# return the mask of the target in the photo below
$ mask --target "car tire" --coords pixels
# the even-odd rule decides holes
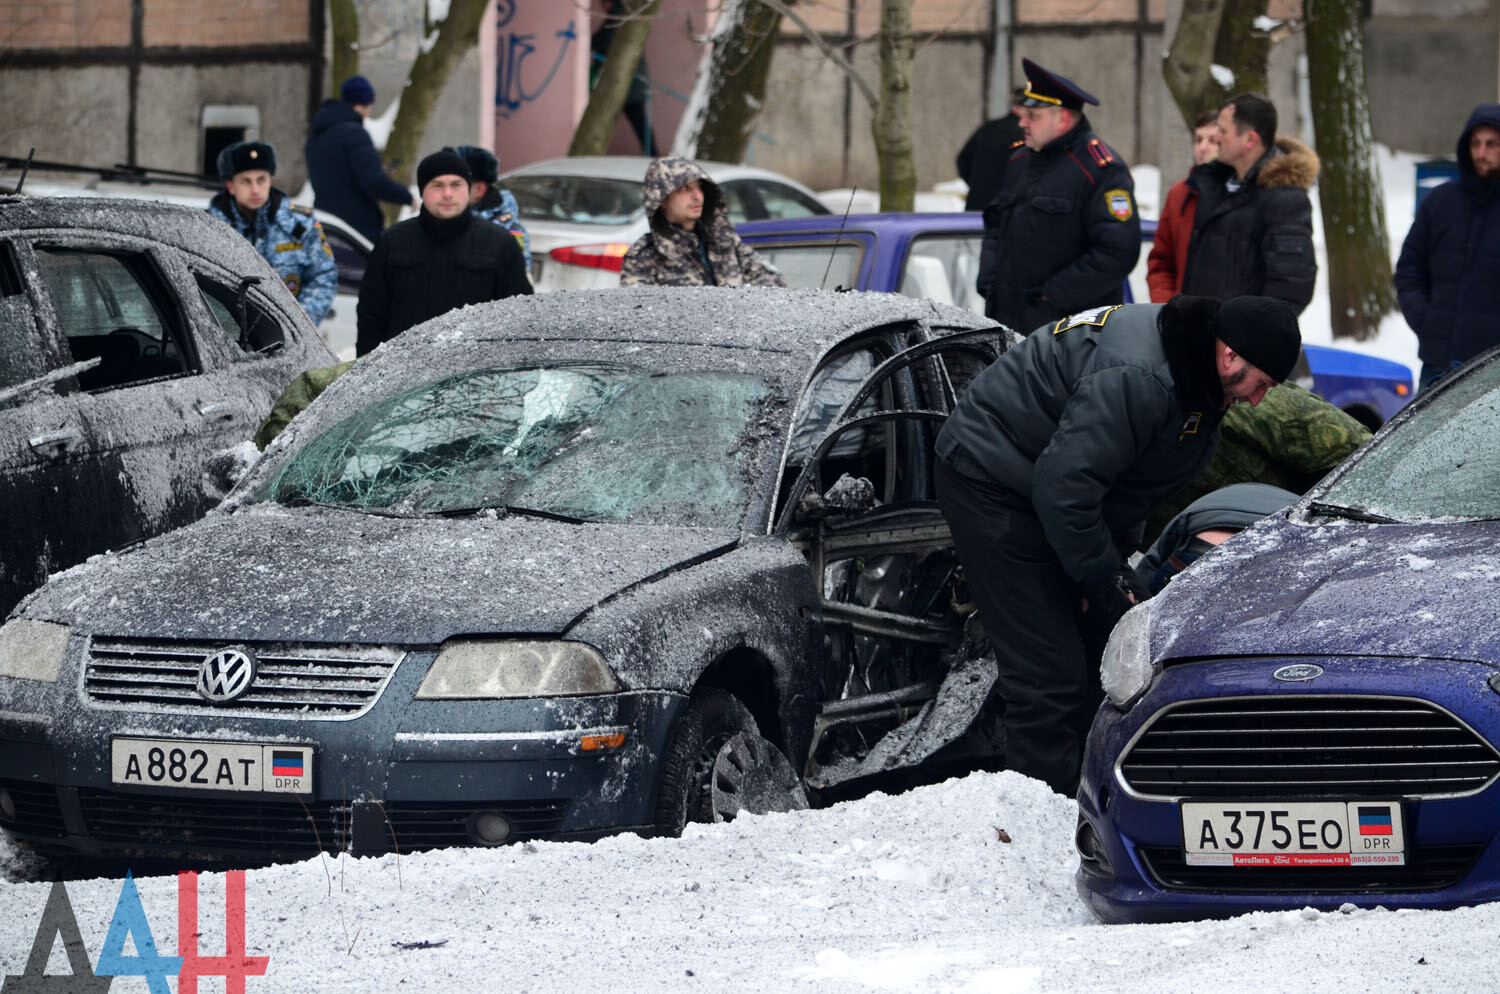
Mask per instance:
[[[759,730],[754,718],[742,703],[729,692],[704,687],[694,693],[676,723],[663,756],[654,818],[657,834],[677,837],[688,822],[710,823],[714,821],[711,782],[714,766],[720,750],[735,735],[746,732],[759,736]]]

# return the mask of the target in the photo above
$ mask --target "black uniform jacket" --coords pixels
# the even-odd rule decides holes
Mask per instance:
[[[1225,298],[1242,295],[1261,295],[1283,300],[1300,313],[1311,300],[1317,269],[1312,237],[1311,207],[1307,191],[1317,177],[1320,165],[1315,154],[1303,144],[1284,137],[1248,171],[1237,193],[1228,192],[1225,181],[1234,174],[1232,167],[1213,161],[1194,168],[1187,182],[1199,195],[1181,289],[1184,294]]]
[[[1035,513],[1066,574],[1085,590],[1105,584],[1133,546],[1133,535],[1152,508],[1192,480],[1206,464],[1217,441],[1223,394],[1214,368],[1213,337],[1202,322],[1173,321],[1173,304],[1136,304],[1093,309],[1062,320],[1027,337],[976,377],[939,434],[936,451],[958,473],[997,484],[1015,495],[1017,508]]]
[[[489,222],[475,219],[470,211],[448,221],[437,221],[425,212],[393,226],[382,235],[371,254],[361,285],[357,308],[357,354],[362,356],[409,327],[458,307],[533,292],[526,274],[522,250],[510,232]]]
[[[1121,158],[1092,132],[1083,116],[1076,127],[1036,152],[1023,145],[1010,157],[999,193],[984,211],[985,229],[977,289],[987,300],[987,315],[1024,334],[1048,322],[1086,308],[1123,301],[1123,285],[1140,254],[1141,236],[1130,171]]]

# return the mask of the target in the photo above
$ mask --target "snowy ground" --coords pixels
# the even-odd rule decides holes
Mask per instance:
[[[1006,773],[978,774],[896,797],[878,795],[830,808],[692,828],[682,840],[616,838],[593,844],[544,844],[366,859],[323,858],[246,873],[248,953],[269,958],[267,974],[247,979],[246,991],[455,991],[486,987],[509,994],[592,991],[697,992],[743,991],[1104,992],[1120,994],[1431,992],[1489,994],[1500,989],[1500,904],[1451,912],[1262,913],[1226,921],[1177,925],[1105,926],[1095,923],[1073,892],[1075,805],[1034,781]],[[14,853],[0,840],[0,976],[24,972],[49,885],[14,882]],[[1320,273],[1317,295],[1302,319],[1303,337],[1415,364],[1415,338],[1396,314],[1370,343],[1330,342],[1325,277]],[[97,962],[122,887],[119,879],[103,878],[66,885],[91,963]],[[1393,254],[1398,250],[1412,216],[1415,156],[1381,154]],[[177,884],[173,878],[147,878],[138,885],[157,948],[166,955],[177,950]],[[224,875],[206,873],[200,882],[200,948],[207,955],[224,950]],[[145,979],[121,976],[109,988],[116,994],[145,992]],[[69,973],[60,942],[47,970]],[[223,991],[224,980],[208,976],[198,990]]]

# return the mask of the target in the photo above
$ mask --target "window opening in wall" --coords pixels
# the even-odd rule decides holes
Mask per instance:
[[[217,157],[223,149],[239,141],[259,140],[260,134],[260,114],[257,107],[246,105],[206,105],[203,109],[201,122],[202,148],[201,171],[204,176],[217,179]]]

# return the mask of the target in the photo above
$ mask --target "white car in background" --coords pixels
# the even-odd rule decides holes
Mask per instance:
[[[623,256],[633,242],[649,229],[643,206],[643,183],[650,156],[580,156],[541,160],[502,174],[498,184],[515,195],[530,240],[532,255],[532,280],[538,292],[563,289],[605,288],[617,285]],[[781,174],[749,166],[703,161],[699,163],[724,193],[731,221],[737,225],[745,221],[803,217],[832,213],[812,190]]]

